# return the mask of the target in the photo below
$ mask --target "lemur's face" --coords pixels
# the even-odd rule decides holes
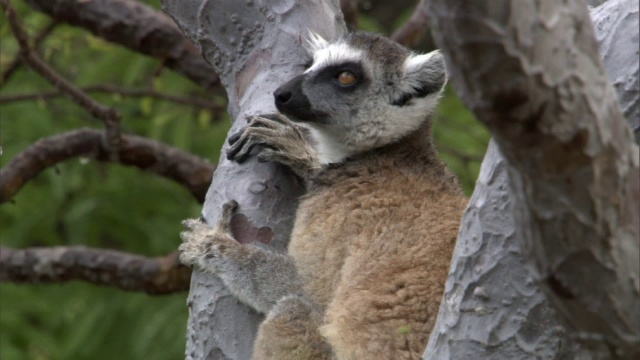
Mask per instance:
[[[276,106],[280,112],[310,128],[318,143],[320,156],[325,163],[340,162],[346,157],[397,141],[417,129],[434,109],[446,80],[444,61],[439,51],[424,55],[415,55],[403,47],[381,36],[367,33],[354,33],[331,43],[313,34],[310,41],[313,60],[306,71],[278,88],[274,93]]]

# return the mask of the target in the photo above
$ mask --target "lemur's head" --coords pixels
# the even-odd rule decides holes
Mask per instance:
[[[309,46],[313,61],[306,71],[278,88],[274,93],[276,106],[279,111],[310,129],[319,146],[319,153],[322,161],[328,163],[340,162],[346,157],[394,142],[411,133],[421,126],[436,106],[446,80],[446,71],[442,55],[436,51],[423,55],[416,55],[400,45],[380,35],[359,32],[349,34],[331,43],[314,34],[310,35]]]

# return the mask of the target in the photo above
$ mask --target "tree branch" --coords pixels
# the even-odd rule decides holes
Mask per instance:
[[[43,170],[65,160],[80,156],[90,157],[100,161],[113,161],[102,140],[102,131],[90,129],[81,129],[42,139],[38,141],[19,154],[0,170],[0,203],[6,202],[14,196],[26,182],[38,175]],[[207,161],[191,154],[156,141],[132,135],[123,135],[121,144],[116,150],[116,158],[118,163],[143,169],[171,179],[186,187],[199,202],[203,202],[215,167]]]
[[[34,8],[47,14],[58,21],[85,28],[95,35],[138,52],[161,59],[166,66],[182,74],[207,90],[215,90],[219,94],[224,94],[223,90],[220,85],[218,76],[202,57],[199,50],[182,34],[173,21],[164,14],[144,4],[129,0],[98,0],[88,1],[66,0],[25,0]]]
[[[573,337],[598,358],[635,358],[640,352],[640,252],[638,240],[640,231],[638,205],[640,201],[638,149],[618,107],[618,101],[603,71],[587,8],[582,0],[523,2],[502,0],[489,3],[469,0],[432,0],[429,13],[434,32],[445,55],[453,86],[463,101],[490,130],[511,167],[513,191],[510,198],[521,206],[515,213],[516,228],[521,230],[524,256],[531,261],[534,270],[530,286],[514,285],[526,292],[535,293],[534,284],[538,284],[567,323]],[[637,2],[629,1],[624,11],[637,7]],[[456,294],[445,294],[445,303]],[[469,225],[481,228],[476,219]],[[430,347],[439,341],[432,339]]]
[[[427,5],[426,0],[421,0],[416,6],[409,20],[392,34],[391,39],[407,47],[413,47],[418,44],[428,29]]]
[[[58,21],[52,21],[46,26],[38,33],[34,39],[34,44],[33,46],[34,50],[37,50],[44,40],[51,34],[58,24]],[[5,68],[5,70],[2,74],[0,84],[4,85],[20,66],[22,64],[22,60],[19,55],[11,61]]]
[[[50,67],[30,48],[27,36],[16,15],[15,10],[7,0],[1,0],[1,2],[6,8],[7,15],[11,29],[19,44],[22,58],[28,65],[54,86],[69,96],[72,100],[85,109],[92,115],[103,122],[106,126],[107,144],[111,147],[117,147],[120,141],[120,116],[115,109],[100,104],[70,82],[60,75]]]
[[[357,28],[358,24],[358,0],[340,0],[340,5],[343,16],[346,24],[349,30],[353,30]]]
[[[70,246],[68,247],[51,247],[16,249],[5,247],[0,247],[0,282],[27,283],[58,283],[76,280],[84,280],[94,284],[118,288],[129,291],[143,291],[152,295],[160,295],[184,291],[189,289],[191,269],[180,264],[177,251],[162,257],[146,257],[113,250],[99,249],[93,249],[82,246]]]
[[[84,87],[80,90],[87,93],[111,93],[123,96],[132,97],[150,97],[173,102],[177,104],[196,107],[210,110],[217,113],[225,110],[225,107],[214,103],[211,100],[200,97],[184,97],[164,93],[150,89],[133,89],[106,84],[104,85],[97,85]],[[19,94],[0,96],[0,104],[4,104],[14,102],[36,100],[44,100],[64,96],[64,93],[57,91],[50,91],[48,92],[43,92],[27,94]]]

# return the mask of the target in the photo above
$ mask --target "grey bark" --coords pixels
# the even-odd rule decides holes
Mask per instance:
[[[640,144],[640,64],[638,60],[640,56],[640,38],[638,30],[640,26],[639,5],[637,0],[611,0],[592,10],[591,14],[597,40],[599,44],[601,57],[603,60],[608,77],[618,96],[623,113],[634,133],[636,143]]]
[[[302,71],[307,57],[303,46],[308,28],[330,39],[346,30],[341,14],[338,1],[315,0],[243,1],[205,0],[196,1],[162,0],[163,6],[189,38],[200,48],[206,59],[218,73],[229,97],[229,112],[234,120],[230,134],[235,133],[243,126],[247,115],[270,113],[275,112],[272,93],[280,85]],[[234,234],[240,242],[268,246],[277,251],[284,251],[288,241],[297,199],[303,190],[290,173],[271,164],[259,164],[253,160],[241,166],[228,161],[224,155],[226,144],[207,195],[202,214],[208,223],[216,223],[222,203],[232,199],[238,200],[242,216],[234,216]],[[187,332],[186,359],[249,359],[257,327],[263,318],[233,298],[219,280],[194,271],[188,302],[190,314]]]
[[[584,6],[577,1],[538,1],[539,7],[530,2],[502,1],[482,2],[433,0],[430,12],[436,38],[447,56],[454,88],[476,115],[489,126],[497,141],[490,144],[469,208],[465,212],[439,316],[423,359],[635,359],[639,352],[640,308],[638,283],[638,151],[621,117],[600,66]],[[610,81],[615,85],[625,116],[638,135],[638,1],[613,0],[591,12]],[[509,94],[525,94],[529,100],[509,107]],[[570,88],[566,86],[573,79],[581,79]]]

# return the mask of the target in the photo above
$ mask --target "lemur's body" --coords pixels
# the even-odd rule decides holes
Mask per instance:
[[[194,220],[186,223],[193,230],[183,234],[182,260],[218,275],[241,300],[268,316],[260,328],[253,359],[420,359],[437,315],[462,210],[466,203],[455,180],[438,158],[430,138],[430,115],[445,81],[444,67],[440,54],[419,57],[384,38],[368,34],[353,34],[333,44],[314,38],[314,62],[308,71],[276,90],[276,104],[281,112],[310,126],[319,150],[312,149],[289,120],[276,116],[255,118],[249,126],[231,140],[230,158],[242,161],[256,144],[266,146],[258,156],[261,160],[277,161],[289,166],[306,181],[308,189],[299,206],[287,257],[235,243],[227,229],[234,206],[226,205],[221,222],[214,230]],[[352,104],[363,97],[381,97],[365,104]],[[357,62],[368,56],[384,59],[374,62]],[[336,74],[338,80],[323,79],[324,73]],[[337,83],[336,95],[328,94]]]

